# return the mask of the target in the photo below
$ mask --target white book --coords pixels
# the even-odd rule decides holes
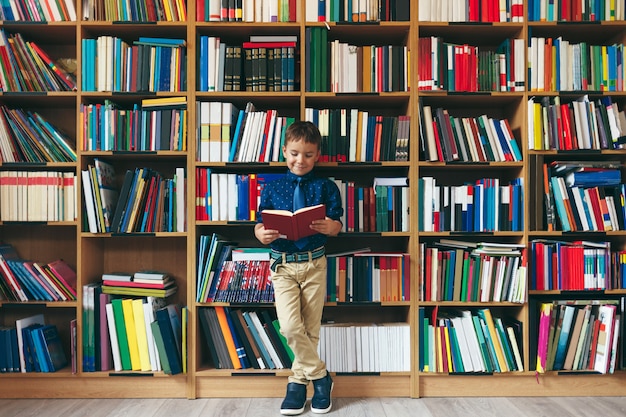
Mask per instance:
[[[222,102],[210,102],[209,107],[209,162],[218,162],[222,161]]]
[[[227,202],[227,221],[233,221],[237,220],[238,195],[236,182],[237,174],[233,173],[226,174],[227,178],[227,187],[228,191]]]
[[[463,365],[464,372],[475,372],[476,370],[474,366],[471,352],[468,344],[464,326],[463,326],[461,317],[453,317],[450,319],[453,325],[453,328],[456,333],[456,337]]]
[[[358,109],[350,109],[350,116],[349,139],[349,149],[348,162],[356,162],[357,134],[358,113],[359,113]]]
[[[285,117],[277,117],[275,125],[275,129],[274,133],[273,144],[271,155],[271,162],[278,162],[280,155],[282,151],[281,146],[281,140],[282,128],[285,121]]]
[[[160,371],[162,370],[158,351],[152,330],[151,324],[155,319],[153,307],[150,303],[143,303],[144,315],[144,319],[149,355],[151,366],[152,371]],[[119,350],[118,353],[119,356]]]
[[[199,124],[199,139],[198,137],[199,145],[199,162],[209,162],[210,148],[209,144],[210,138],[209,120],[210,110],[210,102],[200,102],[198,108],[199,113],[197,117]]]
[[[424,132],[426,136],[427,146],[427,157],[429,161],[437,161],[438,159],[436,140],[435,137],[433,124],[432,107],[425,105],[422,108],[423,113],[424,125]]]
[[[475,372],[484,372],[486,369],[481,352],[481,350],[471,314],[470,310],[463,310],[461,317],[461,323],[463,327],[466,340],[471,357],[473,367]]]
[[[69,17],[69,21],[75,21],[77,20],[77,16],[73,0],[64,0]]]
[[[220,21],[221,19],[221,1],[214,0],[210,0],[208,5],[209,9],[209,21]]]
[[[219,204],[219,221],[228,221],[228,212],[229,208],[228,201],[229,200],[228,193],[228,173],[217,173],[218,180],[220,193]]]
[[[360,140],[361,144],[361,152],[359,162],[366,162],[366,155],[368,143],[367,129],[368,123],[369,111],[362,111],[362,121],[361,136]]]
[[[610,360],[612,345],[613,328],[615,323],[615,306],[607,305],[601,305],[599,308],[599,312],[600,328],[597,341],[596,353],[594,365],[594,370],[604,374],[608,372],[610,364]]]
[[[265,147],[263,151],[263,160],[259,162],[270,162],[271,153],[273,148],[273,142],[275,141],[274,132],[276,122],[277,114],[277,110],[268,110],[266,117],[269,118],[269,124],[267,132],[262,134],[265,138]]]
[[[211,202],[211,218],[208,220],[215,221],[220,220],[220,207],[219,200],[225,198],[225,190],[221,190],[219,186],[219,179],[217,173],[211,173],[210,176]]]
[[[107,321],[108,330],[110,341],[114,370],[117,371],[122,371],[122,365],[116,328],[112,304],[108,303],[105,307],[106,311]]]
[[[221,142],[220,161],[227,162],[229,157],[231,141],[230,142],[231,133],[234,129],[234,126],[232,126],[233,114],[238,114],[237,108],[231,103],[223,102],[221,110]]]
[[[89,230],[90,233],[98,233],[98,229],[96,220],[95,207],[95,203],[89,170],[81,170],[82,178],[82,186],[84,194]]]
[[[284,365],[280,359],[269,338],[256,312],[250,310],[249,315],[262,341],[272,360],[278,369],[284,369]]]

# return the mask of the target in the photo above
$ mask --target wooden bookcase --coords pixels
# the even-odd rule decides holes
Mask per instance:
[[[187,178],[186,232],[118,235],[83,232],[84,212],[73,222],[51,223],[0,223],[0,239],[12,243],[23,257],[49,261],[61,257],[78,271],[78,286],[99,281],[102,273],[119,270],[166,269],[175,277],[179,288],[174,300],[190,308],[188,335],[188,373],[171,376],[158,373],[81,372],[80,334],[83,327],[82,295],[74,302],[52,303],[26,303],[0,302],[0,324],[9,325],[19,318],[43,311],[47,321],[58,325],[67,354],[70,350],[69,321],[78,319],[78,372],[74,375],[69,367],[53,374],[0,374],[3,388],[1,397],[23,398],[96,397],[122,398],[145,397],[282,397],[289,371],[221,370],[211,369],[196,312],[207,305],[195,302],[196,251],[200,235],[216,232],[238,240],[242,244],[256,244],[251,224],[195,221],[194,203],[195,167],[208,167],[223,172],[284,172],[284,163],[254,164],[202,163],[196,161],[196,101],[234,102],[241,108],[250,100],[260,109],[277,109],[280,114],[304,119],[305,108],[360,108],[390,115],[411,115],[410,162],[394,162],[350,164],[321,163],[317,173],[361,180],[377,176],[408,176],[410,183],[410,232],[344,235],[329,240],[330,249],[349,249],[357,238],[360,246],[406,251],[411,254],[411,301],[352,306],[328,304],[324,316],[340,321],[402,321],[411,324],[411,372],[336,375],[334,395],[342,397],[374,396],[401,396],[406,397],[624,395],[625,372],[621,370],[612,375],[563,375],[553,372],[536,377],[531,359],[530,304],[419,302],[419,243],[460,236],[452,232],[418,232],[418,178],[431,175],[446,183],[455,184],[461,178],[477,179],[486,176],[524,179],[524,229],[519,232],[507,232],[459,234],[464,240],[525,243],[537,237],[564,237],[560,232],[545,232],[541,226],[542,202],[532,161],[557,158],[553,151],[528,151],[526,102],[537,93],[531,91],[483,93],[455,93],[418,91],[418,37],[441,36],[448,41],[493,47],[506,38],[523,38],[526,46],[531,31],[555,36],[592,36],[600,42],[623,42],[626,37],[626,21],[568,25],[540,22],[474,24],[420,21],[417,15],[419,0],[410,1],[410,21],[352,24],[305,22],[304,0],[298,3],[297,22],[283,23],[195,22],[196,1],[187,1],[187,22],[130,23],[86,21],[43,23],[0,22],[0,28],[39,41],[53,58],[68,57],[77,59],[78,92],[0,94],[2,104],[42,111],[78,142],[80,104],[113,102],[136,103],[149,95],[81,91],[81,39],[112,34],[132,41],[141,36],[177,37],[187,39],[187,90],[179,93],[156,93],[156,97],[185,96],[188,106],[188,144],[186,152],[126,153],[83,151],[77,142],[78,162],[66,164],[49,164],[41,169],[62,169],[79,173],[97,157],[114,163],[118,175],[135,166],[151,166],[171,175],[176,167],[185,167]],[[487,307],[514,316],[524,323],[523,352],[524,372],[487,375],[457,375],[419,372],[418,365],[418,307],[439,308]],[[305,35],[307,27],[328,27],[328,37],[362,45],[379,42],[406,45],[410,51],[410,92],[367,94],[314,93],[305,91],[306,55]],[[293,92],[197,92],[199,35],[221,36],[233,42],[242,42],[252,35],[298,35],[297,89]],[[484,114],[509,119],[523,154],[523,162],[472,164],[445,164],[420,160],[418,99],[464,116]],[[625,247],[625,231],[610,235],[616,247]],[[611,95],[624,107],[624,92],[617,92]],[[623,153],[603,151],[599,154],[615,156],[624,161]],[[77,15],[82,17],[81,4],[76,4]],[[77,187],[77,196],[82,199],[81,187]],[[0,169],[15,169],[6,163]],[[536,95],[553,96],[555,92]]]

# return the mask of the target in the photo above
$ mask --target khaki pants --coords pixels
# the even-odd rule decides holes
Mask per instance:
[[[281,330],[294,354],[292,369],[293,374],[288,381],[307,385],[309,381],[323,378],[326,374],[326,364],[320,360],[317,349],[321,324],[322,313],[326,296],[326,273],[327,267],[326,256],[311,261],[296,263],[297,262],[278,264],[272,276],[275,298],[275,305]]]

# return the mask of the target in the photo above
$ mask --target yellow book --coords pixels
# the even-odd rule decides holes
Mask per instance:
[[[603,91],[608,91],[608,58],[607,47],[608,46],[604,45],[601,47],[601,51],[602,57],[601,56],[602,64],[602,75],[601,79],[602,85],[601,84],[602,90]]]
[[[163,97],[146,99],[142,99],[141,106],[142,104],[142,108],[149,107],[157,107],[161,106],[165,107],[165,106],[186,105],[186,96],[174,96],[172,97]]]
[[[444,327],[442,328],[444,336],[445,344],[445,350],[446,356],[445,360],[447,361],[448,367],[448,372],[452,372],[454,371],[452,357],[450,340],[449,331],[448,327],[444,325]]]
[[[172,0],[164,0],[163,3],[165,15],[165,20],[168,21],[173,21],[173,17],[170,2]]]
[[[363,130],[362,128],[363,120],[363,113],[364,112],[360,111],[358,112],[357,121],[356,146],[356,156],[355,161],[357,162],[361,162],[361,146],[362,142],[361,138]]]
[[[436,364],[433,368],[438,372],[443,372],[443,364],[442,343],[442,327],[438,326],[435,326],[435,338],[436,360]]]
[[[504,355],[503,347],[500,343],[493,319],[491,313],[489,309],[482,309],[478,310],[478,314],[484,321],[488,329],[490,342],[493,346],[501,372],[505,372],[509,371],[508,365]]]
[[[132,303],[133,299],[124,299],[122,302],[122,307],[126,329],[127,338],[129,347],[129,351],[131,363],[131,369],[135,371],[141,370],[141,361],[139,356],[139,352],[135,324],[133,308]]]
[[[543,150],[543,142],[542,138],[543,138],[542,108],[540,103],[533,103],[534,113],[533,111],[534,117],[534,124],[533,122],[534,130],[534,150]]]
[[[139,355],[141,370],[144,371],[148,371],[152,370],[150,359],[144,314],[143,303],[143,299],[133,299],[132,302],[133,314]]]
[[[371,61],[371,55],[372,47],[365,44],[362,48],[362,92],[372,92],[371,85],[372,70]]]

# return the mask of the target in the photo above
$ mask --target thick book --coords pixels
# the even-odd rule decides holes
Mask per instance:
[[[262,213],[264,227],[267,229],[278,230],[282,238],[296,241],[305,237],[318,233],[309,227],[314,220],[320,220],[325,218],[326,214],[326,208],[324,204],[319,205],[307,207],[291,212],[287,210],[263,210]]]
[[[59,370],[68,365],[68,363],[56,325],[45,325],[34,330],[35,334],[39,337],[40,345],[43,349],[40,357],[45,361],[48,372],[54,372]]]

